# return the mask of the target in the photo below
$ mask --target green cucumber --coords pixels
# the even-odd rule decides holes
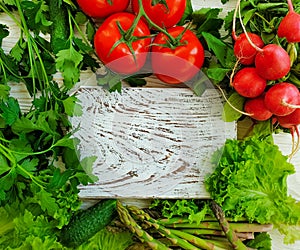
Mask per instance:
[[[70,247],[76,247],[80,245],[85,242],[93,236],[99,231],[107,226],[117,216],[116,203],[117,201],[114,199],[110,199],[108,200],[102,200],[93,206],[85,210],[81,210],[80,212],[74,215],[69,224],[63,227],[60,234],[60,240],[63,245]]]
[[[49,10],[49,16],[52,23],[51,28],[50,45],[55,54],[59,51],[67,48],[68,42],[67,44],[70,34],[68,10],[68,6],[61,0],[48,0]]]

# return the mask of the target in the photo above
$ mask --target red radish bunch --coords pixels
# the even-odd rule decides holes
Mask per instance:
[[[258,75],[267,80],[277,80],[284,77],[289,73],[291,66],[290,57],[286,50],[280,46],[276,44],[270,44],[264,45],[263,41],[255,34],[247,32],[244,26],[241,17],[241,12],[239,14],[240,22],[243,29],[244,33],[239,36],[236,36],[235,29],[235,21],[233,23],[233,28],[232,35],[235,42],[234,49],[234,53],[237,58],[241,64],[246,65],[250,65],[254,63]],[[236,8],[234,15],[235,20],[238,10],[240,11],[240,0],[238,0]]]
[[[278,28],[277,33],[279,37],[285,37],[288,42],[291,43],[300,42],[300,14],[296,13],[294,10],[291,0],[287,0],[289,8],[289,12],[288,13],[282,20]]]
[[[230,80],[230,84],[240,96],[245,97],[244,109],[240,114],[248,114],[252,119],[257,121],[274,120],[282,127],[290,130],[293,140],[293,153],[295,153],[300,146],[300,134],[298,130],[300,123],[300,94],[299,90],[294,84],[287,82],[282,82],[283,78],[288,75],[291,69],[291,59],[286,50],[277,44],[265,44],[258,35],[246,31],[241,18],[240,7],[240,0],[238,0],[234,16],[234,20],[236,19],[237,11],[239,11],[240,22],[243,29],[243,33],[237,36],[235,32],[235,22],[233,22],[233,28],[232,35],[234,42],[234,53],[237,59],[237,63],[234,69]],[[286,16],[282,20],[277,31],[278,37],[285,38],[288,43],[296,43],[300,42],[300,15],[293,10],[292,0],[287,0],[289,10]],[[294,145],[294,133],[296,133],[298,139],[296,145]],[[235,73],[235,69],[239,63],[241,65],[241,69]]]

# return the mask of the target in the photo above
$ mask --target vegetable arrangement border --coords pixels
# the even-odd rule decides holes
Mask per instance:
[[[104,6],[99,5],[101,16],[95,13],[96,8],[87,1],[51,0],[38,1],[16,0],[5,0],[0,3],[0,15],[5,14],[14,21],[20,32],[20,38],[8,53],[2,47],[3,41],[9,36],[10,27],[0,23],[0,230],[0,246],[6,249],[69,249],[68,244],[73,249],[120,249],[149,247],[153,249],[271,249],[270,236],[266,233],[274,226],[286,235],[286,244],[299,239],[300,214],[299,202],[287,195],[286,177],[296,171],[274,143],[271,136],[279,127],[297,135],[297,140],[293,139],[293,156],[299,148],[299,72],[300,63],[297,33],[290,37],[286,29],[280,29],[280,23],[291,22],[299,28],[300,0],[284,3],[276,1],[237,1],[237,8],[223,19],[219,17],[221,9],[206,8],[194,11],[190,1],[174,1],[173,7],[168,0],[131,1],[133,13],[124,13],[130,1],[106,1]],[[73,128],[68,117],[81,115],[81,107],[75,95],[69,93],[80,80],[81,73],[88,69],[94,72],[105,64],[106,74],[99,77],[98,84],[121,92],[122,80],[133,86],[144,86],[148,75],[140,72],[146,60],[146,53],[152,49],[153,72],[157,78],[168,84],[191,83],[196,94],[201,94],[203,87],[197,71],[202,70],[222,92],[227,101],[224,108],[224,120],[236,121],[250,115],[255,124],[252,134],[242,140],[227,140],[224,146],[213,155],[215,171],[204,183],[216,202],[184,200],[173,201],[163,200],[154,201],[148,209],[124,206],[117,200],[105,200],[87,210],[81,210],[78,185],[87,185],[96,181],[92,168],[95,157],[81,158],[77,148],[79,141],[72,135],[77,128]],[[287,51],[290,64],[287,71],[275,79],[259,74],[252,69],[242,74],[252,62],[242,61],[249,51],[261,56],[269,43]],[[10,93],[10,82],[24,83],[33,101],[29,112],[22,112],[18,101]],[[164,64],[164,54],[183,59],[172,61],[178,70],[174,71]],[[279,100],[266,110],[264,104],[267,97]],[[280,107],[280,111],[288,109],[289,113],[275,113],[273,106]],[[249,86],[249,79],[259,82],[259,87]],[[287,82],[291,84],[287,91],[279,82]],[[105,18],[99,28],[96,18]],[[249,50],[241,52],[240,48],[247,44]],[[114,36],[104,36],[107,30],[113,32]],[[274,89],[273,93],[260,95],[267,90]],[[61,83],[56,79],[57,73],[62,75]],[[124,57],[122,64],[113,64]],[[181,63],[188,60],[193,64]],[[246,29],[254,35],[247,35]],[[220,32],[225,27],[225,35]],[[243,86],[243,78],[248,80]],[[223,90],[230,93],[226,97]],[[259,100],[251,106],[259,95]],[[259,118],[253,114],[258,111]],[[261,73],[268,72],[266,67]],[[265,113],[267,118],[260,119]],[[281,21],[289,18],[293,21]]]

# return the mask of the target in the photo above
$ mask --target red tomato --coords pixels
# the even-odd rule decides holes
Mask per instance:
[[[121,26],[123,31],[127,31],[131,26],[135,18],[135,15],[125,12],[113,14],[104,21],[95,34],[94,41],[95,50],[99,58],[107,67],[116,72],[122,74],[133,74],[142,68],[146,61],[148,51],[149,51],[151,40],[152,39],[148,38],[134,39],[138,37],[150,36],[150,31],[147,25],[141,20],[138,23],[133,33],[129,40],[135,39],[135,41],[129,41],[132,48],[132,52],[129,47],[125,42],[125,38],[122,36],[117,23]],[[122,39],[120,44],[119,44],[112,50],[113,46]]]
[[[127,8],[129,4],[130,0],[77,0],[77,2],[82,11],[89,16],[95,18],[104,18],[114,13],[121,12],[127,9]]]
[[[184,13],[186,6],[186,0],[169,0],[159,1],[159,3],[155,4],[153,4],[153,0],[142,0],[143,7],[145,11],[148,16],[154,23],[163,28],[169,28],[177,24],[181,19]],[[132,8],[135,13],[139,13],[139,5],[138,0],[132,0]],[[166,4],[162,3],[165,2]]]
[[[186,30],[182,36],[180,40],[183,44],[175,48],[170,48],[163,46],[158,45],[166,45],[167,41],[167,37],[164,33],[159,33],[154,40],[153,43],[151,56],[153,73],[161,80],[166,83],[175,84],[188,81],[194,77],[198,73],[202,66],[204,61],[204,50],[202,45],[194,33],[190,30]],[[169,29],[168,28],[168,32],[175,38],[182,34],[185,27],[177,26]]]

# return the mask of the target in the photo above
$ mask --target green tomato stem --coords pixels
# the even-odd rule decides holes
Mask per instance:
[[[159,26],[152,21],[146,13],[143,6],[142,1],[143,0],[138,0],[139,4],[139,11],[133,24],[126,35],[126,38],[132,36],[134,30],[138,23],[142,16],[143,17],[144,17],[149,24],[153,27],[160,32],[161,32],[166,35],[172,44],[174,45],[178,43],[177,39],[175,38],[171,35],[164,29]]]

